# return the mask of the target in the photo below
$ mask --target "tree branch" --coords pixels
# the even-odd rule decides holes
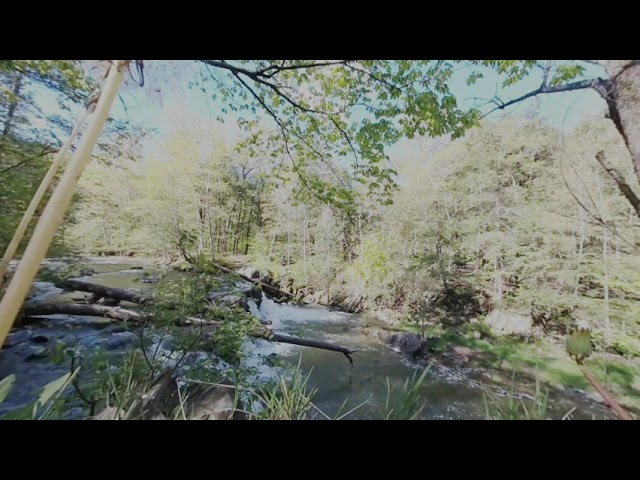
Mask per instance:
[[[556,93],[586,89],[592,88],[597,90],[602,95],[601,91],[602,86],[606,85],[607,81],[598,77],[597,79],[590,79],[562,85],[548,86],[544,84],[537,89],[512,100],[506,102],[502,102],[496,107],[483,116],[483,118],[497,110],[502,110],[510,106],[523,101],[529,98],[542,94]]]
[[[636,214],[640,217],[640,200],[621,174],[612,166],[608,162],[603,151],[599,151],[596,155],[597,160],[606,172],[610,175],[617,185],[619,189],[635,210]]]

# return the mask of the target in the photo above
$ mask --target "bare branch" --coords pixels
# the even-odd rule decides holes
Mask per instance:
[[[59,150],[48,147],[45,147],[41,153],[32,157],[23,160],[15,164],[0,170],[0,174],[6,173],[6,172],[19,167],[37,159],[45,156],[49,154],[55,153]]]
[[[596,60],[580,60],[582,61],[591,64],[596,65],[601,67],[605,67],[604,66],[601,62],[602,61]]]
[[[602,96],[602,87],[609,83],[605,80],[600,78],[592,79],[584,80],[568,84],[552,86],[548,86],[544,84],[539,88],[510,101],[502,102],[496,107],[483,116],[483,118],[497,110],[502,110],[510,106],[523,101],[529,98],[542,94],[556,93],[586,89],[592,88],[597,90]]]

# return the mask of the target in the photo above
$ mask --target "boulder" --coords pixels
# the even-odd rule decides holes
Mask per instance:
[[[250,267],[243,267],[237,270],[239,274],[252,279],[256,279],[260,278],[260,273],[257,269]]]
[[[385,336],[385,342],[393,349],[409,357],[415,358],[424,356],[427,351],[427,344],[426,339],[417,333],[407,332],[403,332],[401,333],[395,333]]]
[[[253,299],[258,306],[259,306],[261,301],[262,301],[262,292],[261,288],[257,286],[253,286],[252,288],[246,291],[245,290],[245,295],[249,298]]]
[[[236,389],[230,385],[219,384],[215,386],[211,385],[207,386],[200,384],[195,384],[189,390],[190,413],[189,418],[193,420],[239,420],[246,419],[245,414],[241,411],[242,407],[239,401],[235,397]]]
[[[531,317],[513,313],[497,309],[495,309],[486,317],[485,322],[490,328],[493,334],[497,336],[502,336],[511,335],[527,337],[532,335],[533,331],[533,321]]]

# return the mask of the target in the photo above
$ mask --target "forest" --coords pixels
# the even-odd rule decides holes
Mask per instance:
[[[141,121],[120,116],[109,118],[46,256],[70,260],[64,278],[41,271],[38,281],[56,283],[83,276],[73,269],[110,260],[115,264],[153,266],[136,284],[123,285],[88,277],[115,290],[155,282],[153,306],[134,311],[149,318],[219,322],[208,337],[208,353],[233,365],[215,369],[217,379],[238,376],[254,389],[264,409],[248,418],[309,418],[314,377],[294,361],[287,381],[255,381],[239,364],[247,337],[279,338],[256,332],[251,307],[226,300],[205,311],[201,304],[224,269],[237,271],[265,292],[254,297],[265,320],[264,298],[303,309],[320,309],[362,319],[352,332],[391,346],[426,369],[420,378],[397,383],[395,408],[389,407],[390,384],[382,418],[416,418],[430,406],[424,385],[427,372],[441,362],[522,376],[518,388],[535,381],[534,401],[542,418],[552,418],[539,398],[539,381],[554,392],[580,391],[597,404],[636,413],[640,411],[640,228],[638,121],[633,119],[640,106],[624,89],[640,86],[637,60],[621,68],[605,61],[465,61],[465,91],[472,97],[475,82],[492,71],[505,89],[535,76],[540,86],[512,100],[494,100],[489,109],[467,108],[451,89],[460,62],[430,61],[274,61],[238,62],[205,60],[191,82],[222,105],[216,122],[187,111],[174,115],[162,135]],[[71,131],[74,115],[102,79],[85,61],[1,61],[0,66],[0,250],[4,252],[59,147]],[[601,113],[580,119],[571,130],[555,124],[536,111],[492,115],[532,96],[552,95],[584,88],[594,89],[603,99]],[[92,417],[116,396],[131,408],[161,367],[138,366],[135,346],[120,355],[124,366],[141,377],[135,388],[100,384],[89,403]],[[532,413],[517,400],[492,397],[493,418],[522,418]],[[54,399],[61,408],[77,407],[82,390],[71,372]],[[387,148],[406,138],[421,144],[418,154],[387,153]],[[359,354],[345,335],[320,338],[347,345],[345,354],[358,369]],[[238,134],[230,137],[223,125],[224,116],[237,120]],[[16,253],[19,260],[37,221],[32,221]],[[193,334],[170,334],[194,350]],[[23,311],[8,339],[16,336],[29,316]],[[124,90],[141,88],[131,70]],[[47,360],[70,350],[64,345],[46,352]],[[587,345],[575,346],[585,325],[589,325]],[[595,63],[610,76],[588,77]],[[88,370],[99,377],[105,373],[94,360]],[[164,70],[146,68],[147,83]],[[36,211],[36,220],[53,189],[53,185]],[[18,350],[6,342],[2,354]],[[184,60],[171,64],[180,72]],[[147,331],[150,343],[159,333]]]

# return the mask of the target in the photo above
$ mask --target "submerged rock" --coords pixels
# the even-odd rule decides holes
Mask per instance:
[[[113,350],[127,346],[132,345],[139,338],[136,334],[132,332],[123,332],[121,333],[117,333],[110,337],[105,343],[107,350]]]
[[[47,356],[51,353],[51,348],[43,346],[37,345],[39,346],[31,346],[29,355],[27,356],[27,360],[39,358],[43,358]]]
[[[43,335],[35,335],[30,338],[31,342],[40,344],[44,344],[49,342],[50,340],[49,336]]]
[[[141,281],[144,283],[157,283],[161,280],[157,277],[150,276],[148,277],[143,277]]]
[[[8,335],[3,346],[4,348],[8,348],[26,342],[30,340],[32,336],[32,332],[29,330],[21,330],[16,332],[15,332]]]
[[[78,339],[75,334],[69,332],[64,334],[59,338],[60,340],[65,346],[70,347],[75,345],[78,341]]]

